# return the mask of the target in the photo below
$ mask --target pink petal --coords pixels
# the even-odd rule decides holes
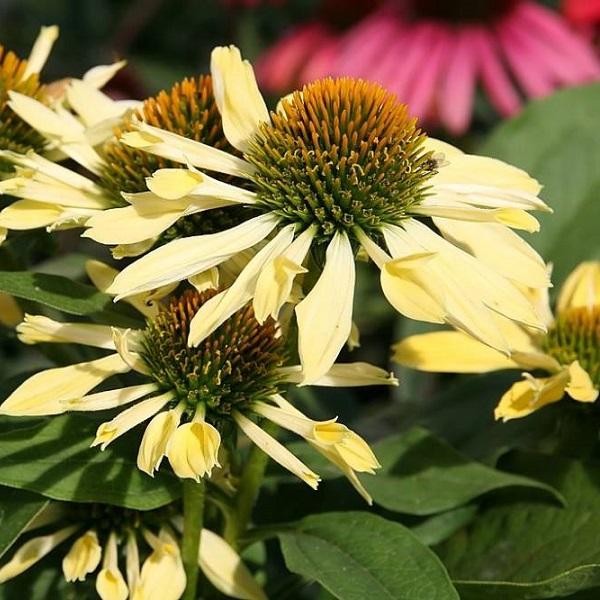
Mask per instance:
[[[302,25],[289,31],[277,42],[260,57],[256,65],[257,76],[263,88],[267,91],[277,92],[290,90],[297,86],[297,76],[305,61],[312,51],[329,41],[334,36],[327,27],[320,23],[315,22]]]
[[[500,43],[504,56],[512,70],[513,74],[524,91],[531,97],[542,97],[548,94],[552,91],[554,86],[546,73],[542,73],[536,57],[528,55],[526,49],[512,32],[510,28],[510,23],[506,22],[502,22],[496,28],[497,38]]]
[[[433,108],[432,102],[442,70],[447,58],[447,50],[449,46],[452,33],[441,26],[434,26],[432,32],[432,39],[430,44],[423,48],[426,52],[416,76],[407,88],[407,103],[412,114],[424,119],[430,114]]]
[[[569,55],[590,78],[596,78],[600,76],[600,62],[595,54],[592,46],[584,38],[568,28],[567,23],[559,16],[551,10],[532,2],[524,2],[515,9],[517,15],[541,36],[542,35],[553,45]]]
[[[439,118],[452,134],[463,134],[467,129],[471,119],[475,91],[476,73],[476,57],[477,43],[474,39],[472,29],[466,27],[457,30],[448,49],[448,67],[440,89],[438,106]]]
[[[341,42],[339,38],[333,37],[327,41],[323,41],[314,51],[301,70],[298,79],[301,86],[311,81],[336,74],[336,65],[339,54]]]
[[[521,106],[521,101],[508,75],[499,55],[499,49],[492,33],[482,26],[472,29],[473,46],[478,63],[483,85],[487,92],[492,103],[501,115],[510,116],[518,111]]]

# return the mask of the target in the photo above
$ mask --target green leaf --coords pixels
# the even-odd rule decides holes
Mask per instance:
[[[386,439],[374,446],[375,453],[382,464],[382,469],[374,476],[362,479],[377,504],[389,510],[416,515],[428,515],[450,510],[468,503],[483,494],[506,487],[520,487],[540,489],[562,502],[560,494],[550,486],[532,479],[500,471],[469,459],[424,429],[414,428],[409,431]]]
[[[566,507],[558,507],[539,499],[520,501],[510,498],[499,504],[490,507],[465,530],[456,535],[439,550],[464,600],[525,600],[563,597],[585,589],[591,589],[600,585],[600,464],[583,462],[541,454],[515,452],[508,457],[506,466],[524,475],[534,474],[560,490],[567,500]]]
[[[72,315],[87,316],[106,323],[128,327],[137,327],[144,323],[142,316],[136,317],[136,312],[132,309],[126,308],[122,305],[115,306],[112,297],[97,290],[93,287],[61,276],[38,273],[24,272],[0,271],[0,291],[22,299],[30,300]]]
[[[412,533],[424,544],[430,546],[437,545],[448,538],[457,531],[466,525],[473,519],[477,512],[477,505],[467,505],[447,512],[436,515],[411,528]]]
[[[600,219],[600,172],[597,168],[600,160],[600,84],[595,84],[563,90],[545,99],[533,102],[517,117],[499,126],[480,149],[480,153],[499,158],[524,169],[543,184],[542,196],[553,209],[555,214],[540,215],[541,231],[530,238],[545,259],[554,262],[554,280],[559,283],[581,261],[600,257],[600,245],[598,241],[598,223]]]
[[[31,493],[24,490],[0,488],[0,557],[11,547],[14,542],[31,521],[47,506],[48,502],[46,498]]]
[[[344,600],[362,600],[369,598],[396,600],[413,600],[420,598],[431,600],[458,600],[457,592],[453,587],[443,566],[432,552],[418,541],[409,530],[401,525],[364,512],[348,512],[344,513],[328,513],[307,517],[279,535],[283,553],[288,569],[308,579],[317,581],[337,598]]]
[[[103,452],[96,448],[89,448],[100,421],[79,415],[62,415],[42,420],[28,427],[0,434],[0,485],[24,489],[42,494],[52,499],[82,502],[99,502],[143,510],[153,509],[164,505],[178,497],[180,491],[179,480],[168,471],[161,471],[153,479],[137,469],[135,457],[141,432],[134,430],[113,443]]]

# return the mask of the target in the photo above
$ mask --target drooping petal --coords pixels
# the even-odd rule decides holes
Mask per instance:
[[[98,536],[94,530],[89,530],[75,541],[62,561],[62,568],[66,581],[70,582],[75,581],[84,581],[87,574],[93,572],[99,564],[101,559],[102,551],[101,547],[98,541]]]
[[[503,369],[519,368],[520,365],[503,354],[462,332],[454,331],[441,331],[411,336],[394,345],[392,359],[402,365],[415,369],[432,372],[463,373],[481,373]]]
[[[225,595],[243,600],[266,600],[266,596],[262,589],[244,564],[241,558],[227,542],[215,533],[207,529],[202,529],[201,536],[198,561],[203,573],[217,589]]]
[[[289,300],[296,275],[306,272],[302,264],[310,248],[316,228],[312,226],[299,235],[282,254],[268,262],[261,271],[257,280],[253,303],[255,316],[259,323],[263,323],[270,316],[276,319],[283,304]]]
[[[526,416],[548,404],[559,401],[563,397],[570,378],[569,372],[566,368],[558,373],[548,378],[535,378],[527,373],[522,374],[525,379],[514,384],[502,397],[494,412],[495,418],[505,421]]]
[[[349,336],[352,324],[352,314],[355,279],[355,268],[353,252],[347,234],[337,232],[330,242],[326,252],[326,262],[320,277],[310,292],[295,308],[298,325],[298,350],[304,373],[303,384],[309,384],[319,379],[330,369]]]
[[[31,539],[24,544],[16,551],[11,560],[0,568],[0,584],[1,584],[15,577],[28,569],[49,553],[77,530],[77,526],[69,526],[51,534]]]
[[[171,436],[167,448],[166,453],[172,468],[176,475],[181,478],[190,478],[200,482],[201,477],[209,476],[215,466],[219,466],[218,459],[218,451],[221,444],[221,438],[217,429],[203,420],[199,419],[179,426]]]
[[[237,424],[250,440],[260,448],[274,460],[298,477],[314,489],[317,489],[320,477],[310,469],[286,448],[280,443],[252,421],[237,411],[233,411],[232,415]]]
[[[195,346],[213,332],[238,310],[251,300],[256,287],[256,283],[262,268],[271,260],[279,256],[292,242],[294,231],[294,225],[289,225],[284,228],[255,255],[251,259],[228,289],[218,294],[203,304],[191,321],[188,341],[189,345]]]
[[[15,416],[36,416],[60,414],[68,410],[67,401],[82,397],[99,384],[113,375],[130,371],[129,366],[125,364],[118,354],[114,354],[99,359],[70,366],[48,369],[34,375],[28,379],[13,392],[0,407],[0,414]]]
[[[239,49],[234,46],[214,48],[211,55],[211,71],[215,101],[220,112],[223,124],[223,130],[228,140],[234,147],[243,152],[248,150],[250,141],[257,133],[261,124],[270,122],[269,112],[258,88],[252,67],[248,61],[242,60]]]
[[[587,307],[590,308],[600,304],[600,261],[590,261],[580,263],[571,273],[567,278],[563,284],[557,300],[557,312],[559,313],[571,308]]]
[[[159,536],[159,542],[145,561],[142,567],[138,587],[139,598],[145,600],[179,600],[186,587],[186,576],[177,541],[163,529]]]
[[[549,285],[549,276],[544,261],[538,253],[517,234],[506,227],[498,224],[488,223],[471,223],[450,219],[434,218],[434,222],[446,239],[469,253],[486,264],[499,274],[526,286],[545,288]]]
[[[251,164],[231,154],[208,145],[197,142],[179,135],[156,128],[144,123],[136,123],[137,131],[125,133],[119,140],[127,145],[164,158],[185,164],[189,162],[196,167],[244,178],[250,178],[254,170]]]
[[[126,60],[122,60],[106,65],[98,65],[87,70],[81,79],[86,83],[98,89],[103,88],[105,84],[113,78],[119,70],[126,66]]]
[[[109,390],[87,395],[65,401],[68,410],[81,411],[87,411],[106,410],[123,406],[152,393],[158,390],[158,385],[154,383],[150,383]]]
[[[173,409],[167,411],[163,411],[154,416],[146,428],[139,449],[137,460],[137,467],[151,476],[159,469],[162,460],[166,453],[168,445],[172,436],[179,425],[184,406],[181,405]]]
[[[574,399],[581,402],[594,402],[598,399],[599,391],[594,385],[589,374],[583,369],[578,361],[574,361],[568,368],[570,379],[566,389],[567,393]]]
[[[92,447],[100,445],[102,451],[113,441],[125,433],[151,417],[164,408],[165,405],[173,399],[173,392],[166,392],[164,394],[144,400],[120,413],[110,421],[101,424],[98,428]]]
[[[250,247],[264,239],[277,225],[279,219],[275,214],[267,213],[254,218],[239,225],[218,233],[189,237],[175,240],[147,254],[119,273],[107,292],[119,297],[128,296],[157,288],[176,281],[180,281],[219,264],[236,253]]]
[[[355,362],[351,363],[336,363],[320,378],[312,383],[313,386],[339,387],[351,387],[377,385],[396,385],[399,383],[392,373],[366,362]],[[301,383],[303,376],[301,365],[294,366],[282,367],[278,372],[284,377],[285,381],[293,383]]]
[[[104,550],[103,568],[98,575],[96,581],[96,591],[102,600],[126,600],[129,592],[126,583],[118,566],[118,554],[116,533],[111,532]]]
[[[20,341],[27,344],[46,343],[72,343],[107,349],[114,350],[112,327],[85,323],[62,323],[41,315],[35,315],[25,314],[24,320],[17,328],[17,333]]]

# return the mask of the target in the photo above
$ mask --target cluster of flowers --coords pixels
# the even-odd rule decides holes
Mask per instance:
[[[120,436],[147,421],[138,451],[138,467],[152,477],[166,457],[175,476],[198,481],[207,478],[236,485],[227,471],[239,432],[315,490],[320,477],[267,431],[269,421],[301,437],[340,470],[368,503],[372,501],[359,473],[374,473],[380,465],[366,441],[336,419],[315,422],[285,399],[288,384],[343,387],[397,384],[392,374],[369,363],[336,363],[343,346],[356,346],[360,340],[352,316],[357,260],[371,261],[380,272],[381,289],[391,305],[405,317],[455,328],[405,340],[395,347],[394,360],[417,368],[457,372],[512,368],[548,371],[544,379],[528,373],[501,400],[495,415],[504,419],[523,416],[568,394],[582,403],[596,400],[600,383],[600,265],[583,264],[565,284],[554,319],[545,300],[551,277],[542,259],[514,230],[537,231],[533,210],[550,210],[539,197],[540,185],[524,171],[490,158],[468,154],[426,135],[396,96],[375,83],[353,78],[320,79],[281,99],[275,111],[267,110],[251,66],[233,46],[213,50],[210,75],[186,79],[145,102],[114,101],[100,89],[123,64],[95,67],[82,77],[40,87],[37,76],[57,35],[56,28],[44,28],[28,62],[6,54],[0,74],[13,83],[0,111],[10,115],[0,156],[4,172],[0,192],[16,198],[0,212],[2,238],[12,230],[84,228],[83,236],[112,248],[114,259],[130,259],[122,271],[97,261],[87,262],[87,274],[98,289],[134,306],[147,320],[138,330],[81,322],[60,322],[41,315],[27,315],[16,328],[22,343],[75,343],[100,349],[101,358],[37,373],[20,385],[0,406],[0,414],[16,417],[62,414],[69,411],[116,410],[115,417],[99,426],[93,445],[104,449]],[[61,509],[51,522],[66,521],[57,532],[27,541],[0,571],[1,582],[19,574],[81,528],[86,528],[63,559],[66,580],[82,579],[102,562],[96,588],[102,599],[178,598],[185,586],[176,533],[182,517],[172,513],[148,526],[143,514],[104,530]],[[221,591],[238,598],[265,597],[232,548],[213,531],[203,531],[199,557],[202,569]],[[127,580],[118,568],[119,544],[126,548]],[[145,540],[147,557],[141,568],[137,538]],[[111,378],[125,374],[130,385],[110,385]],[[173,582],[167,591],[159,580]]]

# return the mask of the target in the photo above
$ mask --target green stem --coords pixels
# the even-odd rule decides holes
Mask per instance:
[[[205,487],[202,480],[198,483],[190,479],[184,479],[183,484],[183,497],[184,525],[182,545],[182,558],[187,580],[185,591],[182,600],[195,600],[197,596],[198,570],[198,557],[201,533],[203,522]]]
[[[248,459],[243,466],[243,470],[235,500],[234,511],[230,518],[226,520],[224,538],[234,549],[238,549],[240,540],[246,532],[251,518],[252,512],[264,475],[269,458],[259,447],[253,446],[250,451]],[[267,422],[261,427],[273,436],[277,428],[273,423]]]

